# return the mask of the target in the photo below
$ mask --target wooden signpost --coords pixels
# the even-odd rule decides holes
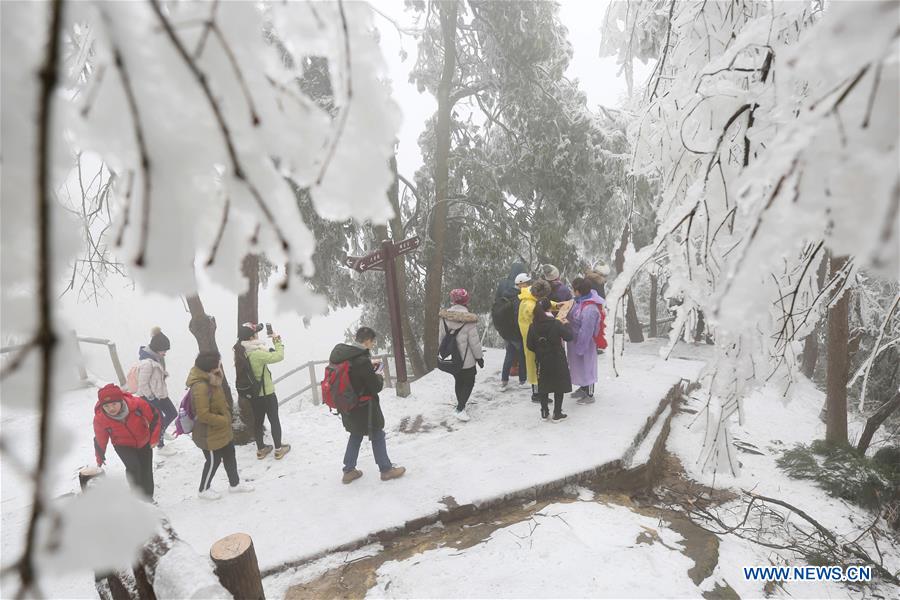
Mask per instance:
[[[383,240],[380,249],[362,257],[347,256],[344,265],[361,273],[370,270],[385,271],[386,280],[388,307],[391,325],[392,342],[397,373],[396,380],[396,394],[401,397],[407,397],[410,393],[410,388],[408,380],[399,302],[399,293],[395,259],[419,248],[421,241],[418,236],[395,243],[391,240]]]

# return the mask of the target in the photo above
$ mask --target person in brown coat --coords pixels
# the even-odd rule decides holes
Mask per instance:
[[[195,422],[192,434],[193,441],[203,452],[205,460],[199,488],[199,497],[208,500],[214,500],[222,497],[211,488],[211,482],[221,462],[223,463],[230,485],[229,492],[252,492],[254,487],[241,483],[237,468],[232,426],[232,406],[224,391],[221,358],[218,352],[201,352],[197,357],[185,384],[190,388],[195,417]]]

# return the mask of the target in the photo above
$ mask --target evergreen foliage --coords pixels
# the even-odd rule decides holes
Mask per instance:
[[[799,444],[785,451],[775,462],[792,478],[812,480],[831,495],[874,510],[900,502],[900,447],[883,448],[871,460],[849,446],[834,446],[826,444],[824,440],[816,440],[809,444]]]

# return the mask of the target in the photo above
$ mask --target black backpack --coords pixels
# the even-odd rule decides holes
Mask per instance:
[[[502,338],[508,341],[517,341],[521,336],[518,325],[518,315],[519,301],[517,297],[511,298],[504,296],[496,298],[491,309],[491,314],[493,326],[498,332]]]
[[[445,334],[439,348],[437,366],[438,369],[452,375],[459,373],[462,369],[464,360],[459,350],[457,336],[462,327],[451,330],[448,328],[446,320],[442,320]]]
[[[253,373],[251,365],[245,349],[239,341],[234,347],[235,367],[236,373],[235,386],[240,396],[249,400],[254,400],[262,395],[265,370],[261,379],[257,381]]]

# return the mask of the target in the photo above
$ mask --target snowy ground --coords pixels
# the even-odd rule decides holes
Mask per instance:
[[[156,500],[180,536],[203,555],[215,540],[240,530],[252,535],[261,567],[265,570],[359,540],[374,531],[403,526],[407,521],[434,514],[452,504],[479,503],[620,459],[667,391],[682,378],[695,378],[701,363],[677,359],[664,362],[652,355],[633,355],[619,367],[622,377],[611,378],[608,355],[600,358],[602,376],[596,405],[587,406],[567,405],[568,421],[553,425],[540,420],[528,388],[498,392],[501,351],[489,351],[470,404],[471,423],[458,423],[452,415],[452,378],[437,372],[414,384],[410,398],[398,399],[389,391],[382,396],[388,431],[388,450],[393,461],[410,469],[404,479],[381,483],[369,448],[364,445],[359,464],[366,476],[349,486],[340,484],[341,464],[346,437],[339,420],[320,407],[292,402],[282,408],[284,439],[294,447],[284,460],[256,460],[253,446],[238,447],[238,464],[242,477],[257,488],[253,495],[225,496],[215,503],[204,502],[195,497],[203,458],[190,439],[182,438],[171,443],[178,451],[171,457],[156,456]],[[74,445],[65,459],[59,462],[54,495],[74,491],[77,467],[92,463],[91,424],[94,390],[75,391],[63,398],[62,428],[69,431]],[[20,546],[29,500],[19,477],[3,463],[3,556],[8,556]],[[47,593],[56,597],[85,597],[93,592],[92,578],[87,573],[54,582]],[[24,446],[34,431],[34,417],[4,413],[4,428],[17,431]],[[114,454],[108,469],[112,476],[123,476]],[[227,484],[222,471],[213,486],[223,491]]]
[[[730,536],[712,536],[674,513],[636,505],[624,497],[597,497],[582,488],[577,498],[542,506],[535,512],[516,515],[512,521],[463,524],[461,529],[495,525],[482,539],[460,541],[463,532],[442,531],[439,538],[412,540],[410,549],[373,545],[352,554],[337,553],[265,580],[268,594],[273,597],[301,598],[347,589],[349,595],[376,598],[438,597],[443,598],[523,597],[690,598],[899,598],[900,589],[878,581],[871,587],[854,587],[832,582],[788,582],[776,585],[744,580],[742,566],[806,565],[802,558]],[[738,477],[702,473],[696,464],[704,434],[703,416],[685,412],[675,417],[667,446],[685,466],[689,476],[697,482],[736,492],[753,488],[757,493],[791,502],[840,535],[854,538],[873,522],[874,514],[831,496],[808,482],[789,479],[774,464],[782,448],[824,437],[824,428],[817,417],[824,397],[807,382],[794,388],[789,403],[774,389],[763,389],[746,400],[744,425],[734,426],[738,439],[757,446],[762,454],[739,453],[742,470]],[[888,571],[900,570],[900,547],[882,538],[880,549]],[[703,403],[691,401],[688,409],[699,409]],[[737,503],[724,503],[723,511]]]

